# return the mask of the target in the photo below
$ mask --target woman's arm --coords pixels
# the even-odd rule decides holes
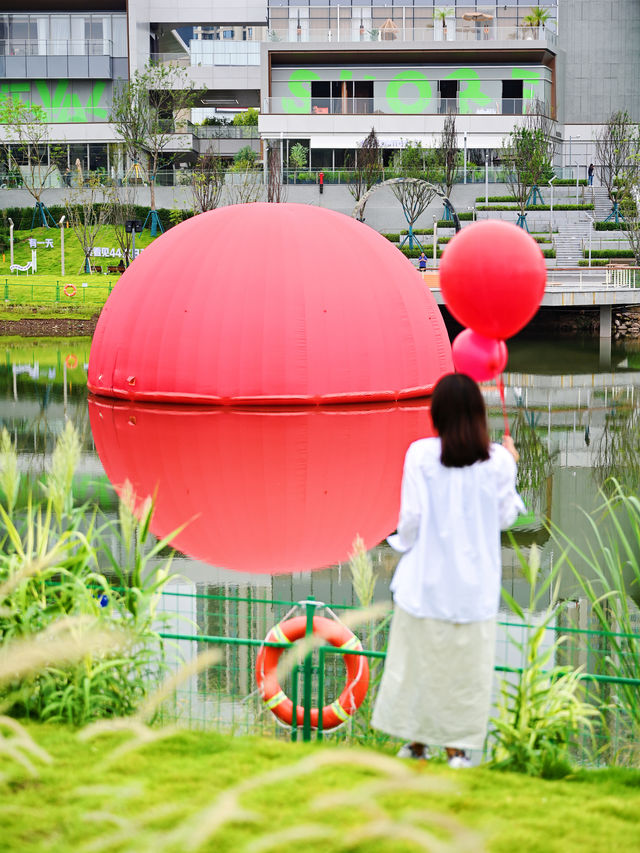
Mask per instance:
[[[407,452],[404,464],[401,494],[401,503],[399,519],[397,527],[397,533],[391,536],[387,540],[393,549],[401,552],[407,552],[415,544],[419,532],[421,509],[420,503],[418,481],[415,458],[415,452],[412,445]]]

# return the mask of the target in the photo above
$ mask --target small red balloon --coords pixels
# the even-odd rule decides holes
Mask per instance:
[[[490,381],[505,369],[508,357],[507,347],[504,341],[485,337],[470,329],[466,329],[455,338],[452,345],[453,362],[457,372],[466,374],[478,382]]]
[[[524,327],[535,314],[543,297],[546,281],[546,269],[544,257],[536,242],[527,232],[511,223],[495,220],[485,220],[466,227],[453,238],[445,250],[440,267],[440,285],[445,304],[451,313],[459,322],[488,338],[509,338]]]

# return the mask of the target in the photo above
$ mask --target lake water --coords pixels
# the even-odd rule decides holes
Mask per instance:
[[[161,537],[187,524],[174,540],[178,553],[172,567],[182,576],[171,585],[166,607],[195,623],[188,632],[260,637],[284,612],[279,603],[312,597],[339,607],[356,604],[347,559],[354,537],[360,534],[369,549],[377,574],[376,599],[389,600],[389,584],[397,558],[384,541],[397,521],[402,463],[407,444],[430,431],[428,400],[396,406],[295,409],[283,411],[144,406],[87,398],[86,379],[90,339],[0,340],[0,420],[17,442],[22,470],[36,476],[44,470],[65,420],[72,419],[82,437],[83,454],[73,487],[79,499],[92,495],[109,515],[117,512],[114,489],[129,478],[140,496],[156,493],[157,507],[152,530]],[[529,511],[514,527],[515,540],[526,554],[534,542],[540,549],[543,569],[558,559],[544,523],[550,520],[577,542],[586,534],[585,513],[597,506],[599,486],[612,474],[636,490],[640,444],[636,427],[640,386],[640,349],[635,342],[603,344],[596,338],[574,337],[550,341],[523,337],[509,341],[509,362],[504,376],[508,420],[521,456],[519,485]],[[529,598],[515,550],[506,536],[503,540],[503,584],[523,606]],[[227,697],[250,693],[249,661],[225,661],[234,679],[233,691],[225,681]],[[499,439],[505,426],[496,385],[485,386],[492,438]],[[217,676],[209,676],[195,688],[207,715],[205,696],[218,685]],[[574,584],[566,578],[560,593],[579,611],[581,603]],[[177,616],[173,631],[186,633]],[[510,662],[505,641],[502,662]]]

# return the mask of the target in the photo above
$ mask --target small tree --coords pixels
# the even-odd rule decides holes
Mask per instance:
[[[215,209],[220,203],[225,180],[225,171],[221,160],[215,154],[203,154],[198,159],[191,173],[191,186],[194,210],[197,214]]]
[[[34,221],[38,216],[41,225],[48,227],[47,214],[52,225],[56,225],[42,201],[42,196],[51,176],[59,170],[55,157],[48,158],[48,129],[45,110],[37,105],[27,104],[16,98],[4,98],[0,103],[0,125],[4,126],[4,141],[0,144],[5,155],[8,171],[19,174],[23,185],[35,201]]]
[[[230,180],[227,186],[227,190],[230,204],[244,204],[256,202],[259,198],[262,192],[262,173],[249,164],[246,164],[244,169],[233,167],[230,171]]]
[[[103,191],[99,177],[93,173],[89,173],[84,181],[82,188],[70,191],[65,198],[65,206],[67,219],[79,242],[83,249],[84,261],[77,273],[91,273],[91,256],[96,239],[104,221],[105,209],[102,203]]]
[[[384,172],[381,160],[380,145],[373,127],[370,132],[356,152],[355,167],[349,185],[349,190],[356,202],[377,183],[382,179]],[[360,220],[364,222],[364,205],[360,211]]]
[[[512,196],[518,205],[519,211],[517,223],[520,227],[526,228],[526,208],[531,190],[545,180],[549,179],[553,173],[552,164],[554,147],[551,131],[552,123],[540,113],[535,113],[526,117],[523,124],[515,128],[504,142],[502,154],[506,169],[506,182]]]
[[[259,113],[257,108],[249,108],[249,109],[235,115],[232,124],[235,126],[258,126],[258,121]]]
[[[291,147],[289,154],[289,163],[294,169],[294,181],[297,176],[298,170],[304,169],[307,165],[308,149],[300,143],[297,143]]]
[[[188,80],[186,69],[177,66],[148,64],[142,71],[136,70],[130,80],[114,88],[110,119],[118,135],[122,138],[126,151],[135,169],[142,169],[148,176],[150,187],[150,208],[155,212],[155,183],[163,152],[167,149],[175,132],[186,119],[186,113],[199,102],[203,93]],[[152,215],[152,229],[156,223]]]
[[[126,221],[136,219],[135,188],[129,185],[119,186],[115,183],[105,189],[105,204],[106,208],[104,222],[113,226],[115,239],[121,251],[126,266],[130,264],[132,245],[132,233],[127,232],[125,226]]]
[[[600,168],[600,178],[602,185],[606,187],[608,195],[613,207],[612,213],[617,219],[618,203],[616,198],[619,192],[626,184],[633,185],[633,181],[629,184],[628,176],[630,172],[630,167],[637,169],[640,162],[640,141],[637,128],[626,111],[617,111],[611,115],[601,132],[596,135],[596,159]]]
[[[253,168],[256,162],[258,154],[248,145],[240,149],[234,156],[234,163],[232,168],[236,171],[243,171],[249,168]]]
[[[523,23],[532,30],[536,39],[539,39],[541,30],[544,26],[551,15],[551,12],[539,6],[533,6],[529,14],[523,17]]]
[[[435,150],[435,159],[441,173],[440,175],[439,184],[446,197],[450,198],[456,177],[460,150],[458,144],[455,115],[449,112],[444,119],[443,130],[440,137],[440,144]],[[445,202],[443,219],[448,220],[452,218],[451,208],[448,202]]]

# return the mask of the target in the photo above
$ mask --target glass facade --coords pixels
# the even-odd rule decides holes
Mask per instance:
[[[10,56],[81,55],[104,55],[118,57],[127,57],[127,40],[126,15],[113,13],[81,14],[42,13],[20,14],[0,13],[0,55]]]

